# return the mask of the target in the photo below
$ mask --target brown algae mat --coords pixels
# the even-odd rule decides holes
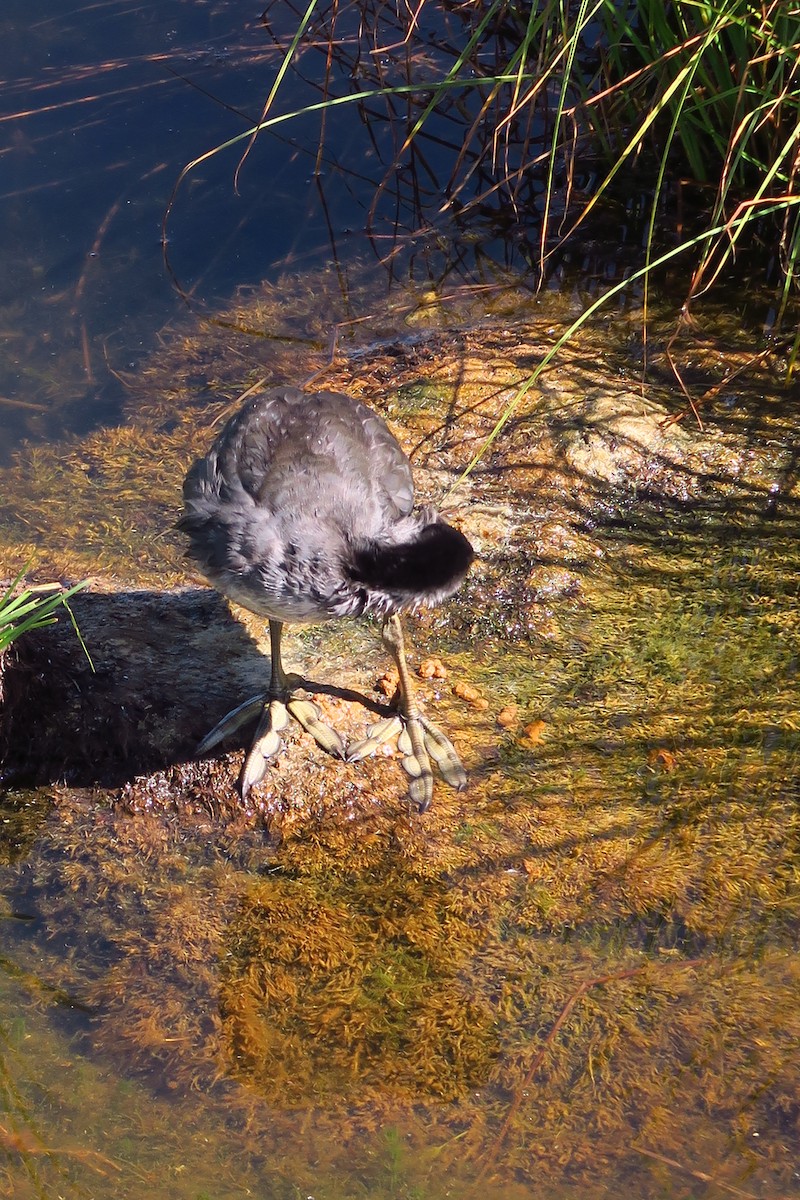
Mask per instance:
[[[26,1057],[24,1036],[7,1030],[5,1157],[0,1176],[20,1198],[68,1185],[105,1196],[197,1196],[199,1185],[158,1156],[176,1154],[174,1126],[188,1131],[208,1194],[288,1197],[601,1196],[798,1196],[798,1054],[798,498],[793,476],[793,424],[775,381],[762,375],[749,386],[777,398],[757,405],[743,383],[736,407],[709,416],[707,429],[668,420],[666,388],[640,393],[620,330],[588,333],[531,392],[446,511],[474,542],[481,558],[461,594],[442,610],[407,622],[423,703],[461,749],[471,782],[463,794],[439,785],[429,814],[411,812],[394,751],[354,766],[330,760],[297,730],[246,808],[232,791],[245,742],[198,762],[191,749],[222,712],[265,684],[264,630],[190,577],[173,526],[184,468],[247,386],[304,378],[325,364],[324,337],[266,292],[244,297],[225,319],[172,337],[131,385],[126,423],[59,446],[27,447],[4,475],[0,544],[6,576],[35,556],[34,578],[93,579],[72,606],[95,667],[92,671],[67,621],[20,645],[4,662],[2,726],[6,779],[2,877],[7,915],[6,1001],[27,1011],[39,1057]],[[447,308],[428,305],[342,351],[320,381],[378,406],[412,455],[422,498],[442,497],[560,328],[554,313],[497,311],[452,335]],[[386,658],[374,628],[365,622],[288,632],[286,666],[381,702]],[[329,715],[353,738],[370,718],[365,707],[323,696]],[[60,1084],[48,1076],[48,1060],[61,1062]]]

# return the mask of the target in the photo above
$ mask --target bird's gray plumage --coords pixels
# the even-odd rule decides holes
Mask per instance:
[[[283,386],[254,397],[229,421],[206,456],[192,465],[184,484],[184,514],[178,525],[189,537],[189,552],[215,587],[245,607],[269,619],[271,650],[269,690],[237,706],[202,740],[198,752],[206,752],[260,711],[256,733],[238,779],[243,799],[262,778],[281,745],[280,733],[293,716],[327,752],[357,762],[402,729],[405,741],[403,764],[411,778],[408,793],[421,810],[428,808],[433,792],[432,759],[446,780],[458,790],[467,778],[453,743],[418,709],[406,660],[400,612],[422,604],[434,604],[457,589],[474,555],[467,539],[429,508],[414,510],[413,482],[409,462],[383,420],[363,404],[336,392],[307,393]],[[309,683],[284,671],[280,656],[283,623],[359,615],[369,610],[383,617],[383,639],[395,658],[399,677],[397,713],[369,729],[367,737],[348,747],[336,730],[323,723],[318,705],[298,695]]]
[[[282,622],[313,621],[374,611],[383,617],[417,605],[436,603],[454,591],[468,569],[473,553],[466,539],[428,507],[413,512],[414,490],[409,462],[383,420],[359,401],[331,391],[312,394],[281,386],[254,397],[230,420],[207,455],[193,464],[184,483],[185,512],[178,525],[189,535],[189,552],[216,588],[254,612]]]

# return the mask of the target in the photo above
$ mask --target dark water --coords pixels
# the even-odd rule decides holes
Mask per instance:
[[[164,219],[183,167],[254,126],[300,14],[289,4],[272,4],[264,14],[229,0],[132,4],[124,0],[82,5],[53,0],[32,7],[10,0],[0,17],[2,180],[0,184],[0,323],[6,350],[0,374],[0,455],[5,457],[23,437],[52,437],[116,419],[124,392],[121,380],[150,351],[161,328],[186,310],[209,311],[238,287],[337,262],[343,274],[354,257],[365,256],[387,287],[398,274],[424,283],[474,280],[477,260],[442,207],[444,185],[462,147],[463,125],[436,118],[422,143],[396,171],[392,160],[412,112],[403,96],[384,109],[370,102],[303,117],[262,133],[237,172],[247,141],[208,157],[184,178],[163,229]],[[403,55],[355,52],[358,16],[344,7],[336,32],[340,49],[328,64],[324,27],[298,55],[271,113],[277,116],[320,101],[326,71],[331,92],[346,95],[428,74],[451,63],[463,23],[453,14],[428,15],[421,63],[398,65]],[[514,253],[514,237],[501,242],[492,228],[478,239],[500,259]],[[473,115],[476,102],[468,94],[460,102],[460,119]],[[400,37],[388,14],[386,38]]]
[[[247,127],[256,118],[278,55],[268,45],[256,10],[232,3],[106,3],[83,5],[58,2],[35,6],[8,4],[0,21],[0,70],[6,82],[2,92],[3,174],[0,196],[3,278],[0,302],[7,353],[0,383],[3,454],[23,436],[51,435],[115,418],[122,390],[113,372],[130,371],[153,344],[155,332],[184,308],[177,282],[201,306],[311,250],[319,255],[327,239],[319,210],[311,220],[306,197],[312,159],[273,138],[268,151],[253,156],[235,195],[231,175],[237,159],[229,153],[193,177],[183,192],[171,222],[173,280],[162,253],[162,219],[180,170],[187,161]]]

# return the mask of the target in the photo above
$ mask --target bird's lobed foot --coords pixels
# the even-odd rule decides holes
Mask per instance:
[[[453,744],[439,728],[425,716],[404,717],[399,714],[376,723],[368,728],[367,737],[349,747],[347,754],[347,761],[359,761],[375,752],[385,742],[398,735],[397,746],[403,755],[402,766],[411,779],[409,786],[409,796],[421,811],[427,810],[433,798],[433,778],[431,759],[447,783],[457,790],[461,790],[467,783],[466,773]]]
[[[321,710],[313,701],[288,697],[271,697],[260,694],[249,699],[227,714],[201,742],[196,751],[197,755],[205,754],[254,717],[260,711],[261,715],[254,738],[240,774],[238,784],[240,794],[244,800],[250,789],[264,778],[269,760],[277,754],[282,744],[280,733],[288,726],[290,716],[313,736],[322,749],[334,756],[344,758],[346,749],[344,741],[337,731],[321,721]]]
[[[335,757],[346,758],[346,746],[343,739],[336,729],[321,720],[321,711],[318,705],[311,700],[289,699],[288,708],[290,714],[315,740],[320,747],[328,753]]]
[[[245,800],[251,788],[262,780],[266,772],[269,759],[277,753],[281,746],[280,732],[288,726],[289,712],[286,704],[280,699],[272,699],[264,703],[262,713],[253,742],[244,762],[238,781],[238,787],[241,797]]]
[[[314,701],[293,697],[290,691],[280,697],[258,695],[250,698],[226,715],[203,740],[197,748],[197,754],[205,754],[231,735],[260,712],[260,720],[239,777],[238,790],[245,800],[250,790],[265,777],[269,761],[280,751],[282,741],[280,736],[292,717],[313,737],[321,748],[333,756],[356,762],[370,756],[384,743],[395,737],[402,756],[402,766],[410,778],[409,797],[421,812],[427,810],[433,798],[433,763],[447,783],[460,791],[467,783],[466,774],[457,752],[449,738],[428,718],[419,713],[409,716],[397,714],[377,722],[368,728],[367,736],[347,748],[341,734],[321,720],[321,710]]]
[[[467,783],[467,775],[459,756],[452,742],[439,728],[424,715],[420,715],[419,719],[422,726],[425,745],[427,752],[435,763],[445,781],[457,791],[463,790]]]

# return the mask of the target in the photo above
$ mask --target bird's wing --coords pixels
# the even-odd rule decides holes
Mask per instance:
[[[303,396],[299,389],[286,387],[272,389],[253,397],[227,426],[215,445],[220,472],[223,478],[235,482],[258,503],[266,480],[269,476],[277,451],[286,445],[290,435],[293,415],[298,411],[298,405]]]
[[[412,511],[414,500],[414,487],[412,473],[408,459],[383,419],[365,406],[358,404],[359,416],[370,462],[370,477],[394,510],[397,517],[408,515]]]
[[[408,460],[383,419],[365,405],[345,395],[331,392],[305,393],[294,387],[277,387],[253,397],[227,425],[207,456],[191,469],[184,490],[187,501],[217,498],[230,500],[237,491],[246,493],[257,504],[275,512],[301,508],[310,491],[338,497],[344,507],[374,506],[391,521],[411,513],[414,499],[413,478]]]

